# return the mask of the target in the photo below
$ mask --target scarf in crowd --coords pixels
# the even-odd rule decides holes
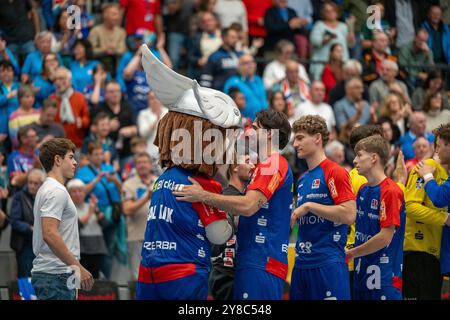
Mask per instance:
[[[75,118],[74,116],[72,107],[69,100],[73,93],[73,89],[69,88],[65,92],[58,94],[61,98],[61,103],[60,114],[61,122],[65,123],[63,122],[74,124],[75,122]]]
[[[282,81],[281,86],[282,91],[287,104],[287,110],[294,110],[296,106],[295,107],[295,102],[292,94],[290,88],[289,83],[290,82],[286,79]],[[311,101],[310,92],[310,91],[308,87],[303,80],[299,80],[298,83],[298,88],[301,102],[305,102],[307,100]]]

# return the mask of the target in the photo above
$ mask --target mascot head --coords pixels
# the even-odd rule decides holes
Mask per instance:
[[[214,158],[219,159],[225,151],[226,136],[225,132],[227,128],[234,128],[239,125],[241,114],[233,100],[227,95],[219,91],[199,86],[197,82],[173,71],[157,59],[151,52],[146,45],[141,46],[142,57],[142,64],[145,71],[149,85],[156,96],[170,111],[160,120],[154,143],[160,150],[160,166],[169,168],[176,166],[213,176],[217,170],[217,162],[204,160],[204,151],[212,144],[216,144]],[[212,131],[221,134],[222,139],[213,134],[211,139],[204,139],[205,136],[210,136]],[[181,142],[184,148],[179,148]]]

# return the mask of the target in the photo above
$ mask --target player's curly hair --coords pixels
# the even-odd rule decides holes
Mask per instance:
[[[307,115],[303,116],[294,122],[292,126],[293,132],[296,133],[301,131],[305,132],[309,135],[313,135],[318,133],[321,134],[322,140],[322,145],[325,146],[328,142],[330,133],[328,130],[327,125],[323,117],[316,115]]]
[[[434,131],[433,129],[433,133],[435,134],[435,136],[445,141],[445,145],[446,144],[450,143],[450,123],[445,123],[447,124],[442,124],[437,128]]]

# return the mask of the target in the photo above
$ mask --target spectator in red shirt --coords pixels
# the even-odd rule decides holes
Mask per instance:
[[[58,105],[58,111],[54,121],[62,123],[67,138],[71,140],[75,144],[77,148],[80,148],[84,139],[86,130],[89,126],[90,121],[86,99],[82,93],[73,90],[71,83],[71,72],[65,68],[59,68],[56,72],[55,81],[56,93],[51,95],[50,99],[55,99]]]
[[[157,34],[157,39],[162,39],[163,35],[163,25],[161,13],[161,7],[160,0],[120,0],[120,5],[124,8],[125,12],[125,28],[128,35],[134,35],[138,29],[146,29],[151,31]]]
[[[265,37],[267,34],[266,30],[264,26],[264,17],[267,10],[269,8],[272,6],[272,0],[242,0],[246,8],[247,13],[248,27],[248,32],[250,39],[260,37]]]
[[[329,95],[332,88],[339,82],[343,80],[343,48],[340,44],[336,43],[330,48],[330,57],[328,62],[325,66],[322,76],[322,81],[325,85],[326,90],[325,101],[328,102],[329,100]]]

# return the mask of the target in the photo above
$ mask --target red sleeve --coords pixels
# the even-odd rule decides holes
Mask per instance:
[[[227,218],[226,213],[216,208],[211,207],[201,202],[196,202],[191,205],[198,214],[200,219],[205,227],[213,222],[220,220],[226,220]],[[195,176],[194,179],[202,186],[204,190],[215,193],[222,194],[222,189],[221,184],[209,177],[203,176]]]
[[[277,154],[272,156],[265,161],[259,164],[255,170],[251,181],[246,190],[257,190],[263,193],[267,199],[268,202],[272,196],[275,192],[283,183],[285,179],[286,175],[288,171],[288,166],[287,162],[281,155]]]
[[[156,0],[155,3],[155,10],[154,14],[156,15],[160,15],[161,13],[161,4],[160,0]]]
[[[120,0],[119,2],[121,7],[126,8],[128,4],[128,0]]]
[[[385,228],[389,227],[393,225],[397,228],[401,227],[400,226],[400,211],[402,207],[403,203],[403,193],[399,190],[389,185],[381,186],[380,203],[380,227]]]
[[[348,173],[345,169],[334,163],[328,161],[323,164],[322,167],[325,173],[325,180],[326,178],[328,188],[330,192],[331,196],[336,206],[344,202],[351,200],[355,200],[355,195],[353,192],[350,177]]]
[[[324,84],[327,90],[328,91],[332,89],[335,85],[336,84],[336,80],[333,73],[328,65],[326,65],[323,72],[322,77],[322,81]]]

